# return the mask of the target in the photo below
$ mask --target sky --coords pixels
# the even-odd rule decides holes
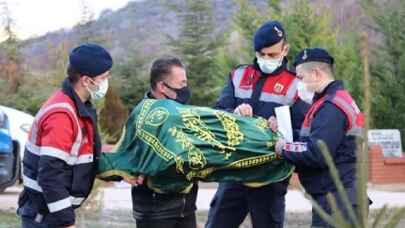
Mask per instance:
[[[96,19],[102,11],[106,9],[110,9],[115,10],[124,7],[130,0],[0,0],[0,2],[6,2],[10,9],[12,17],[16,20],[16,30],[18,38],[25,39],[36,36],[39,36],[51,31],[57,30],[63,28],[71,28],[80,20],[83,1],[94,14]]]

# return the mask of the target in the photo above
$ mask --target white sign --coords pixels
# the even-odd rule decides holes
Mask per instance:
[[[283,106],[275,108],[275,112],[277,120],[278,129],[283,136],[286,142],[289,143],[293,142],[293,133],[291,121],[290,108],[289,106]]]
[[[378,130],[370,130],[368,131],[368,135],[369,143],[372,144],[376,144],[380,145],[383,151],[384,156],[387,157],[402,157],[402,149],[400,131],[396,129],[380,129]]]

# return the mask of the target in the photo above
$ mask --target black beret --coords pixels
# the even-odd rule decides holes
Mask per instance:
[[[253,42],[255,51],[259,52],[262,48],[269,47],[279,42],[283,39],[285,38],[285,32],[283,27],[281,23],[277,21],[269,21],[265,23],[255,32]]]
[[[303,63],[308,62],[320,62],[327,63],[331,65],[333,65],[334,61],[334,59],[325,49],[319,48],[307,48],[302,51],[295,57],[294,66],[297,66]]]
[[[87,43],[74,48],[71,52],[69,56],[69,63],[78,73],[92,77],[94,77],[104,73],[112,68],[113,62],[111,55],[102,47],[96,44]]]

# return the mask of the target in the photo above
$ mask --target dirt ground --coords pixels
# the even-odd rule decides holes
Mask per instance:
[[[125,211],[111,211],[110,213],[101,215],[96,212],[92,212],[80,213],[78,216],[78,221],[77,228],[108,228],[112,227],[117,228],[132,228],[136,227],[134,221],[131,216],[131,212]],[[293,214],[289,213],[286,219],[286,223],[285,227],[290,228],[309,227],[310,221],[310,213],[305,213]],[[10,212],[0,211],[0,228],[15,228],[19,227],[19,222],[18,218],[15,214]],[[200,210],[197,214],[197,220],[199,228],[203,228],[207,217],[207,211],[201,212]],[[248,217],[245,222],[239,228],[250,228],[251,226]]]
[[[81,211],[77,216],[78,223],[77,226],[79,228],[108,228],[112,227],[117,228],[132,228],[136,227],[130,211],[111,211],[107,213],[99,214],[99,211]],[[284,228],[296,228],[309,227],[311,217],[310,213],[287,213],[286,218],[285,224]],[[16,228],[20,227],[19,221],[17,216],[13,212],[0,211],[0,228]],[[197,214],[198,227],[203,228],[207,217],[207,211],[199,211]],[[251,228],[249,218],[247,218],[240,228]],[[405,227],[405,218],[403,218],[397,228]],[[370,222],[372,221],[374,216],[375,216],[375,212],[372,212],[370,218]]]
[[[135,224],[130,210],[102,210],[103,206],[98,202],[102,202],[99,198],[101,194],[91,194],[93,195],[92,199],[87,202],[85,206],[78,210],[77,217],[78,222],[77,227],[84,228],[108,228],[112,227],[123,228],[134,228]],[[15,228],[20,227],[18,218],[15,214],[15,207],[18,195],[21,190],[21,187],[15,187],[4,194],[0,195],[0,228]],[[311,213],[309,212],[290,212],[286,214],[285,227],[287,228],[310,227]],[[372,186],[373,189],[396,192],[405,192],[405,185],[389,185],[385,186]],[[199,228],[203,228],[207,218],[207,211],[197,211],[197,219]],[[240,227],[243,228],[251,228],[249,217]],[[375,211],[371,211],[370,216],[370,224],[374,219],[377,212]],[[405,216],[398,227],[405,227]],[[388,219],[393,213],[389,210],[385,219]],[[211,188],[216,186],[208,185],[203,187]]]

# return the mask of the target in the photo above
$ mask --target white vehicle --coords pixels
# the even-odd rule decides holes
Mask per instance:
[[[23,157],[25,145],[28,139],[28,133],[32,125],[35,117],[30,114],[20,111],[9,107],[1,106],[0,104],[0,111],[4,112],[8,117],[9,123],[9,130],[11,137],[14,141],[18,142],[18,146],[17,146],[20,156],[21,160],[21,162]]]

